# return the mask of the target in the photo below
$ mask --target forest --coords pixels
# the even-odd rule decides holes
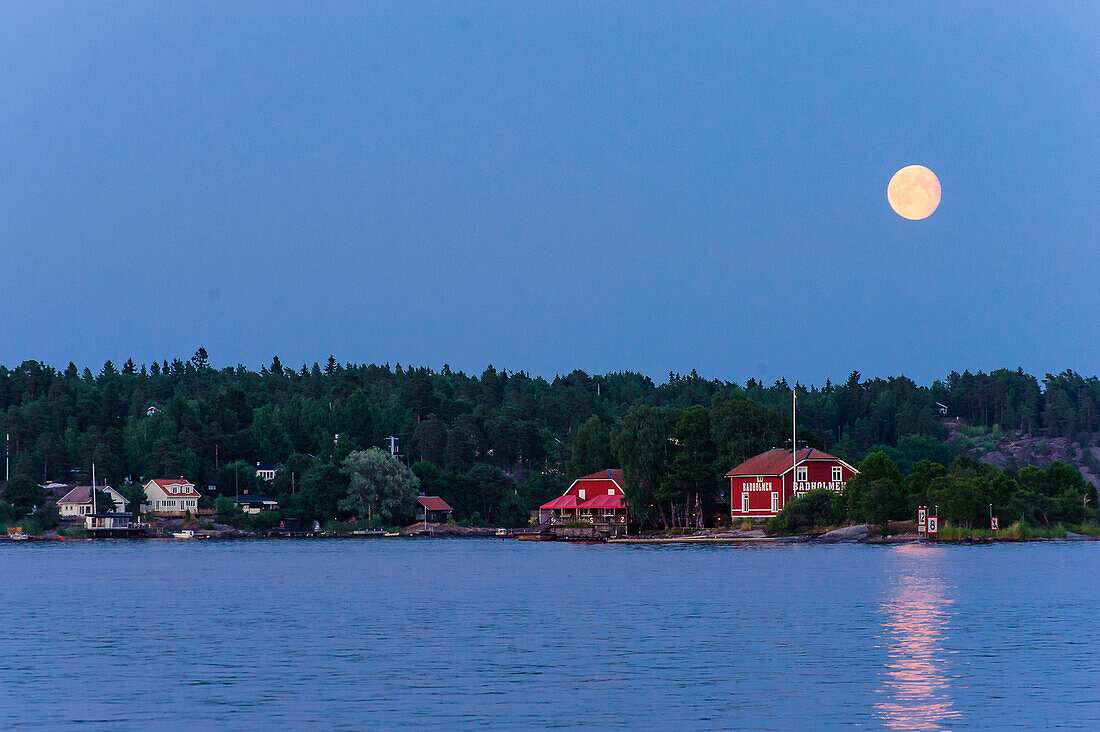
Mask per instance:
[[[348,455],[398,439],[402,461],[412,470],[420,491],[441,496],[455,508],[455,521],[485,525],[522,525],[531,509],[562,492],[573,477],[609,467],[625,469],[631,504],[639,521],[676,526],[700,510],[710,521],[722,496],[721,474],[761,450],[790,444],[792,388],[798,393],[799,439],[856,463],[880,451],[907,475],[923,460],[949,468],[958,452],[945,438],[941,409],[971,426],[1070,438],[1089,446],[1100,426],[1100,381],[1068,371],[1038,378],[1019,370],[953,373],[924,386],[904,376],[865,379],[854,370],[843,383],[808,386],[778,381],[768,386],[753,379],[743,384],[686,374],[670,374],[662,384],[633,371],[591,375],[579,370],[550,379],[488,366],[479,374],[406,366],[327,362],[290,368],[277,359],[259,369],[214,366],[202,347],[190,358],[141,364],[108,362],[94,372],[71,363],[62,369],[34,361],[0,369],[0,414],[12,481],[26,494],[28,483],[87,482],[93,462],[99,478],[131,496],[148,477],[185,476],[215,499],[247,488],[278,499],[284,515],[324,521],[356,518],[357,509],[349,497]],[[286,469],[269,485],[254,478],[255,463],[282,463]],[[33,499],[7,487],[8,504],[27,504]],[[395,512],[392,522],[414,519],[410,513]]]

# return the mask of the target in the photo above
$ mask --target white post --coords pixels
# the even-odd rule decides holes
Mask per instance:
[[[95,467],[93,462],[92,464],[92,486],[91,491],[93,502],[93,514],[97,513],[97,506],[95,492],[96,492],[96,488]]]
[[[794,388],[792,385],[792,496],[796,488],[797,466],[797,430],[796,426],[797,414],[797,396]]]

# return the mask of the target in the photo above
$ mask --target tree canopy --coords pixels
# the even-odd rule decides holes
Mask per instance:
[[[1100,427],[1100,382],[1069,371],[1037,378],[1018,370],[953,374],[924,387],[903,376],[868,379],[853,371],[843,383],[812,387],[778,381],[769,386],[753,379],[743,384],[672,373],[662,384],[631,371],[594,375],[578,370],[548,379],[488,365],[480,374],[388,364],[341,364],[334,357],[295,369],[276,357],[257,371],[240,365],[216,368],[211,354],[200,348],[189,358],[165,359],[145,365],[122,357],[93,370],[70,363],[63,370],[33,360],[0,369],[0,420],[11,439],[11,496],[27,511],[41,498],[26,482],[86,482],[93,461],[99,476],[131,498],[134,486],[149,478],[184,475],[200,486],[214,484],[223,497],[245,489],[278,498],[285,515],[325,521],[351,518],[358,509],[348,504],[352,474],[342,468],[352,453],[383,447],[390,436],[397,437],[403,465],[413,466],[425,490],[439,495],[455,507],[455,520],[467,522],[519,521],[525,512],[563,490],[569,478],[615,466],[626,470],[629,497],[639,516],[657,524],[675,522],[697,502],[710,506],[724,487],[720,475],[757,452],[788,444],[791,388],[799,393],[799,439],[855,462],[873,452],[883,452],[908,480],[923,480],[921,491],[933,490],[935,479],[921,461],[951,465],[957,451],[945,442],[940,405],[976,426],[1071,438],[1088,445]],[[1017,482],[1042,499],[1035,517],[1066,514],[1071,495],[1021,471]],[[287,468],[269,485],[255,481],[255,462],[283,463]],[[883,496],[853,510],[865,511],[894,499]]]

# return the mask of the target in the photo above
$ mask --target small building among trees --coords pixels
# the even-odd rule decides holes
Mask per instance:
[[[731,485],[731,519],[758,518],[770,518],[776,516],[789,501],[812,490],[822,488],[838,492],[843,491],[847,482],[859,472],[841,459],[815,448],[801,448],[794,457],[789,449],[776,448],[752,457],[726,473]]]
[[[256,469],[255,473],[257,478],[269,482],[275,480],[277,476],[285,470],[285,466],[281,463],[267,463],[255,462]]]
[[[254,515],[258,514],[262,511],[278,511],[279,505],[276,500],[259,495],[251,494],[251,496],[246,489],[243,494],[234,499],[235,504],[242,512]]]
[[[443,499],[437,496],[428,496],[422,495],[416,498],[421,510],[423,521],[426,523],[447,523],[453,510]]]

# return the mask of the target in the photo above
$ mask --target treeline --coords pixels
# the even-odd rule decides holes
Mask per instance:
[[[1044,469],[1028,465],[1020,470],[1002,469],[960,456],[947,465],[927,460],[918,461],[906,475],[884,452],[874,452],[858,464],[860,473],[849,482],[843,494],[814,491],[790,503],[769,525],[770,532],[785,534],[841,524],[848,519],[880,525],[896,520],[912,520],[922,505],[938,513],[941,523],[963,528],[989,528],[989,515],[996,515],[1003,525],[1013,523],[1038,527],[1095,525],[1097,518],[1097,490],[1071,466],[1056,461]]]
[[[96,372],[70,364],[62,370],[33,361],[0,370],[0,422],[10,438],[11,471],[36,481],[84,482],[94,461],[99,476],[115,487],[153,477],[184,475],[200,486],[215,484],[222,495],[233,495],[256,462],[285,463],[287,470],[274,484],[251,487],[271,494],[302,519],[347,518],[348,477],[340,471],[346,456],[397,436],[405,463],[413,468],[423,491],[440,494],[455,507],[458,520],[491,524],[519,520],[528,509],[562,491],[571,477],[611,466],[626,468],[633,502],[655,523],[675,523],[712,506],[720,475],[746,457],[789,440],[791,387],[787,382],[743,384],[674,373],[661,385],[642,374],[627,372],[592,375],[579,371],[549,379],[487,367],[479,376],[451,370],[328,362],[289,369],[277,358],[257,371],[241,366],[214,369],[204,348],[190,358],[139,365],[106,363]],[[855,462],[873,449],[889,449],[896,460],[949,462],[955,456],[945,444],[938,403],[973,423],[1082,439],[1097,429],[1098,382],[1067,371],[1040,381],[1020,371],[997,370],[989,374],[955,374],[925,387],[904,377],[865,380],[854,371],[845,383],[806,388],[799,384],[799,438]]]

